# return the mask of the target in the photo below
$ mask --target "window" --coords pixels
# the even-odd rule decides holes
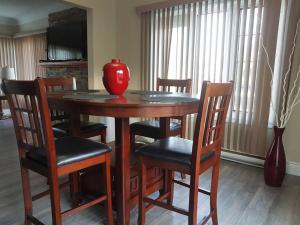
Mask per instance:
[[[142,14],[142,84],[144,89],[154,90],[157,77],[179,79],[192,78],[192,90],[194,94],[200,95],[203,81],[208,80],[215,82],[223,82],[234,80],[235,88],[228,115],[224,147],[231,150],[263,156],[266,150],[268,123],[270,107],[270,87],[271,75],[264,60],[265,56],[261,47],[261,36],[268,43],[268,49],[276,49],[276,38],[278,30],[278,22],[275,18],[280,17],[280,2],[272,1],[265,5],[263,0],[205,0],[187,4],[149,11]],[[188,133],[190,139],[193,133],[194,121],[192,117],[188,121]]]
[[[255,84],[255,79],[258,55],[258,46],[262,25],[261,20],[263,11],[257,7],[253,9],[248,8],[246,9],[242,8],[231,15],[230,17],[223,11],[215,9],[218,5],[215,5],[211,13],[206,13],[202,6],[200,14],[198,6],[193,10],[197,10],[194,26],[199,28],[199,35],[193,33],[197,29],[190,29],[187,20],[190,18],[184,18],[184,13],[182,7],[174,18],[174,26],[172,29],[172,35],[168,73],[168,78],[175,79],[180,79],[186,76],[191,76],[191,73],[199,77],[197,86],[201,87],[203,80],[208,80],[216,82],[226,81],[226,79],[234,79],[234,75],[224,77],[230,63],[229,59],[223,58],[224,54],[236,54],[236,60],[233,59],[235,73],[243,73],[240,77],[241,81],[241,85],[236,88],[235,95],[236,102],[233,107],[233,111],[248,112],[253,112],[253,101],[254,97],[251,90]],[[237,41],[229,42],[229,33],[232,28],[231,33],[237,33]],[[192,48],[192,46],[184,45],[185,42],[194,43],[196,48],[191,51],[187,51],[184,47]],[[195,63],[197,67],[193,72],[192,61],[195,54],[199,54]],[[237,26],[223,26],[229,18]],[[195,92],[200,96],[200,89]],[[224,6],[220,5],[221,10]]]

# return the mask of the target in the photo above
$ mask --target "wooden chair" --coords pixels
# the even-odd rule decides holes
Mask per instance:
[[[130,125],[131,139],[131,146],[135,146],[135,136],[137,135],[152,138],[157,140],[162,138],[162,133],[161,135],[159,120],[147,120],[133,123]],[[162,79],[158,78],[157,83],[156,91],[170,92],[173,88],[178,93],[191,93],[191,79],[183,80],[166,79]],[[176,136],[180,135],[183,139],[185,137],[186,129],[186,115],[181,117],[172,118],[180,121],[180,123],[173,121],[170,122],[170,131],[169,136]]]
[[[57,225],[62,225],[62,216],[69,216],[79,211],[104,201],[106,202],[106,206],[109,225],[113,225],[112,210],[111,181],[110,176],[110,154],[111,150],[107,145],[89,140],[70,136],[55,140],[53,134],[50,113],[48,105],[44,80],[38,79],[34,81],[3,81],[3,88],[8,100],[14,124],[18,147],[24,200],[25,216],[25,225],[34,224],[43,225],[33,214],[32,205],[34,200],[38,199],[50,193],[51,206],[52,210],[52,224]],[[96,165],[102,165],[105,169],[105,194],[93,200],[61,213],[60,200],[60,192],[59,177],[74,173]],[[43,176],[47,177],[50,187],[50,191],[43,192],[34,196],[31,195],[29,175],[29,169]]]
[[[217,195],[221,148],[224,132],[226,117],[233,88],[233,82],[221,84],[222,83],[215,83],[203,82],[202,92],[198,114],[195,126],[195,132],[193,141],[188,140],[177,137],[171,137],[160,140],[145,146],[137,150],[140,161],[139,182],[140,186],[139,195],[139,225],[145,225],[145,212],[154,205],[188,216],[188,225],[197,225],[197,212],[198,192],[205,194],[210,196],[210,214],[202,220],[201,224],[205,224],[211,218],[214,225],[218,225],[217,212]],[[146,167],[148,165],[160,167],[168,171],[168,177],[167,192],[163,195],[154,200],[146,196]],[[189,206],[188,210],[183,209],[173,206],[173,187],[174,183],[180,184],[190,189],[189,202]],[[198,188],[200,174],[212,167],[212,171],[211,190],[209,191]],[[173,179],[173,170],[190,175],[190,185]],[[167,199],[167,203],[162,202],[163,199]]]
[[[72,90],[76,89],[76,82],[75,78],[68,76],[64,77],[60,77],[44,78],[43,79],[45,83],[47,92],[61,91],[66,90]],[[70,134],[69,128],[70,128],[69,120],[69,116],[63,112],[55,110],[51,110],[51,119],[54,123],[53,128],[54,134],[56,138],[60,138]],[[80,133],[80,137],[88,138],[100,135],[102,143],[106,143],[106,131],[107,127],[105,124],[86,121],[81,121]]]
[[[164,136],[161,133],[160,124],[159,120],[147,120],[130,124],[131,142],[132,149],[134,152],[135,144],[135,136],[137,135],[155,139],[156,140],[160,139]],[[157,80],[156,91],[169,92],[173,89],[178,93],[191,93],[191,88],[192,80],[190,79],[183,80],[169,79],[162,79],[158,78]],[[186,135],[186,115],[184,116],[171,118],[179,121],[179,123],[175,121],[170,121],[170,129],[169,136],[176,136],[180,135],[184,139]],[[186,178],[185,174],[181,173],[181,178],[184,179]]]

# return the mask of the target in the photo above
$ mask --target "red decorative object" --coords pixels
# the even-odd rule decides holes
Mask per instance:
[[[112,63],[107,63],[103,68],[103,83],[106,89],[110,94],[119,95],[123,94],[127,88],[128,87],[128,83],[130,79],[130,74],[129,69],[126,64],[122,63],[119,59],[114,59],[110,62]]]
[[[278,128],[276,125],[274,128],[274,132],[275,136],[271,146],[267,154],[264,166],[264,173],[265,183],[270,186],[276,187],[280,187],[282,184],[285,175],[286,167],[286,160],[284,148],[282,140],[283,133],[285,129],[286,128]]]

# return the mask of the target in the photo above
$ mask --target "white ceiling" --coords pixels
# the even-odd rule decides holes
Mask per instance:
[[[0,24],[10,25],[14,26],[16,25],[20,25],[34,21],[42,19],[47,18],[49,13],[64,10],[73,6],[67,4],[61,0],[0,0]]]

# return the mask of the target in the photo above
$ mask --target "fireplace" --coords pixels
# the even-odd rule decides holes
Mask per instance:
[[[41,60],[39,65],[46,68],[46,73],[47,77],[71,76],[76,78],[77,84],[77,89],[84,90],[88,90],[88,68],[86,60],[79,60],[73,61],[67,60],[65,61]],[[74,7],[72,8],[50,14],[48,15],[49,27],[57,26],[60,24],[72,23],[85,22],[87,21],[86,10]]]

